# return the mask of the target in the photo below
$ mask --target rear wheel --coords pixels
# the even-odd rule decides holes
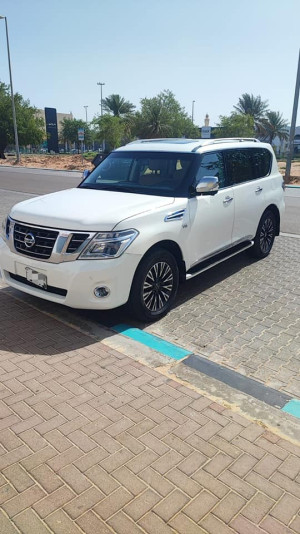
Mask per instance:
[[[250,250],[251,254],[255,257],[261,259],[267,256],[270,252],[272,248],[274,241],[276,233],[276,222],[275,217],[272,211],[267,210],[263,215],[258,226],[257,232],[254,241],[254,246]]]
[[[157,320],[164,316],[170,309],[175,299],[179,282],[179,275],[177,263],[173,255],[165,249],[156,249],[144,257],[136,272],[132,286],[129,300],[129,304],[131,312],[138,320],[151,321]]]

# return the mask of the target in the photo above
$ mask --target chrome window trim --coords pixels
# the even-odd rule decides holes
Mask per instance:
[[[84,249],[98,232],[70,230],[65,230],[56,228],[30,224],[22,221],[18,221],[8,217],[10,222],[9,231],[9,235],[7,242],[10,250],[24,260],[29,259],[46,263],[52,263],[56,264],[73,261],[77,260]],[[54,231],[58,232],[58,234],[50,257],[46,259],[39,258],[18,252],[15,248],[14,243],[14,227],[16,223],[26,226],[29,228],[35,229],[39,228],[45,230]],[[88,236],[75,252],[67,253],[67,249],[71,241],[73,234],[88,234]]]

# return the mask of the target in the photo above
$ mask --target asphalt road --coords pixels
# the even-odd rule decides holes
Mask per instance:
[[[64,189],[75,187],[80,183],[82,174],[81,172],[73,171],[61,171],[21,168],[13,168],[0,166],[0,195],[1,199],[0,208],[0,218],[4,217],[12,205],[35,195],[41,195]],[[281,231],[284,233],[296,234],[300,235],[300,188],[287,188],[285,194],[286,209],[281,226]]]
[[[80,183],[82,174],[81,172],[73,171],[63,171],[35,169],[6,167],[0,166],[0,189],[27,193],[34,195],[41,195],[69,188],[75,187]]]

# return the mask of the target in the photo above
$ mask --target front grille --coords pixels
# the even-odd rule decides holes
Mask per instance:
[[[89,234],[84,234],[74,233],[72,236],[71,240],[67,248],[67,253],[73,253],[77,251],[78,249],[84,242],[89,236]]]
[[[14,244],[16,251],[27,256],[45,260],[50,258],[54,246],[59,233],[60,232],[56,231],[15,223],[14,228]],[[25,236],[29,243],[30,246],[26,246],[25,241]]]
[[[44,291],[50,293],[56,294],[62,296],[66,296],[67,294],[67,290],[55,287],[56,286],[47,286],[47,288],[46,289],[36,285],[29,281],[24,277],[10,273],[9,272],[10,278],[27,286]]]

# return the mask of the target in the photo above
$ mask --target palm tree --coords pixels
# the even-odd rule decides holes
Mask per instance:
[[[112,112],[114,116],[120,117],[124,115],[132,113],[134,111],[135,107],[133,104],[126,100],[118,94],[112,94],[103,100],[103,109],[108,112]]]
[[[265,118],[262,119],[260,123],[258,132],[260,136],[263,140],[269,142],[271,145],[275,137],[279,137],[280,141],[288,139],[288,123],[282,117],[282,113],[273,111],[267,111]]]
[[[237,106],[234,107],[238,113],[245,115],[249,115],[253,117],[254,121],[256,127],[258,127],[260,123],[268,109],[268,101],[262,101],[261,96],[254,97],[252,94],[244,93],[239,99]]]
[[[142,99],[142,111],[136,114],[136,136],[143,138],[156,138],[169,137],[171,132],[170,117],[168,113],[159,98],[155,97],[151,99]]]

